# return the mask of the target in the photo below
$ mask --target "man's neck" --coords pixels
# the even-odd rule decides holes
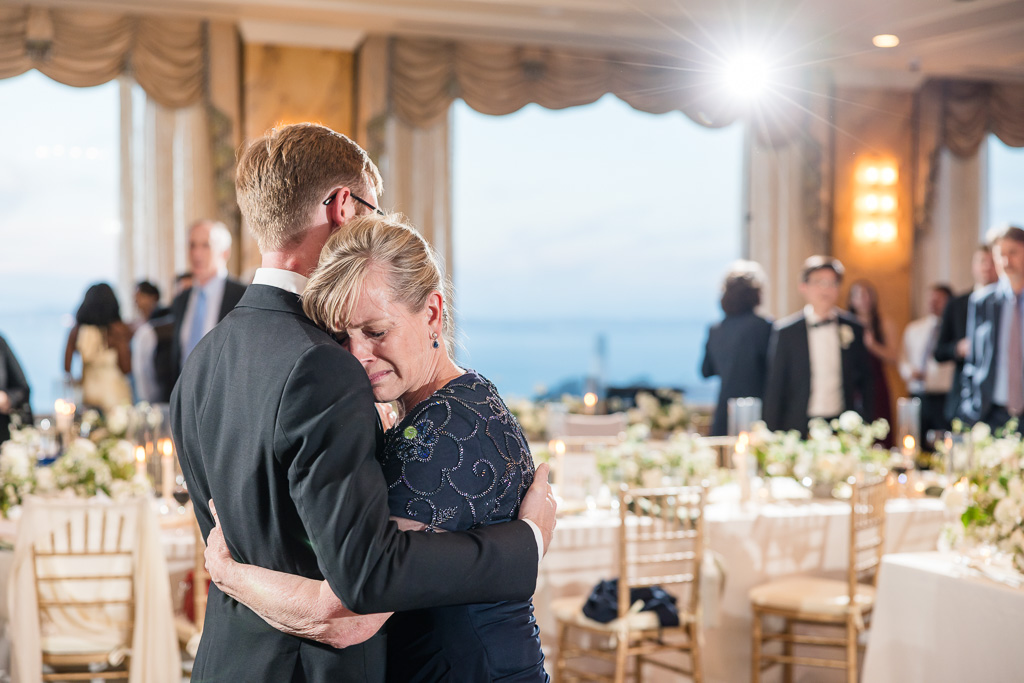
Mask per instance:
[[[834,307],[831,306],[821,309],[812,306],[812,310],[815,316],[820,319],[824,320],[833,317]]]
[[[312,262],[307,258],[303,258],[298,254],[287,252],[269,252],[262,255],[261,267],[290,271],[306,277],[308,277],[316,265],[316,262]]]

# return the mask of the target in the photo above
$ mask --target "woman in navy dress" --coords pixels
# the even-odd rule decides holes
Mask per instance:
[[[720,303],[726,318],[709,329],[702,369],[703,377],[719,376],[722,380],[710,434],[714,436],[725,436],[728,432],[727,404],[729,399],[751,397],[763,399],[767,369],[767,356],[772,326],[770,321],[757,315],[755,310],[761,301],[761,284],[763,277],[760,266],[752,262],[738,262],[726,277]]]
[[[534,476],[534,463],[521,429],[491,383],[476,372],[459,368],[448,354],[450,323],[447,288],[433,251],[415,230],[393,217],[366,216],[347,225],[329,240],[303,294],[304,311],[318,324],[330,331],[363,365],[378,402],[396,401],[404,415],[387,431],[378,457],[388,488],[392,519],[405,530],[455,531],[514,520]],[[447,606],[397,613],[387,619],[388,647],[387,677],[391,681],[548,681],[532,601]],[[312,581],[233,562],[218,524],[208,538],[207,565],[223,590],[287,633],[295,618],[323,621],[322,642],[333,643],[332,631],[364,629],[368,638],[382,620],[380,615],[338,617],[346,612],[324,583],[319,595],[332,603],[326,612],[322,604],[296,607],[289,581]],[[424,583],[447,580],[440,570],[437,576],[423,576]]]

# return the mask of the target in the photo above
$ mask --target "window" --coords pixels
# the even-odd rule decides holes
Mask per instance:
[[[117,285],[120,232],[118,196],[119,104],[117,82],[91,88],[69,88],[33,71],[0,82],[0,130],[4,131],[4,142],[0,147],[0,232],[3,240],[0,261],[0,330],[21,362],[30,384],[33,411],[52,414],[54,401],[61,396],[64,347],[74,315],[88,285],[102,280]],[[123,317],[131,317],[132,302],[121,301]]]
[[[989,184],[988,227],[1009,223],[1020,226],[1024,225],[1024,193],[1020,192],[1024,184],[1024,148],[1013,148],[1004,144],[994,135],[988,135],[988,155],[989,167],[988,172]]]
[[[490,378],[504,394],[523,396],[581,390],[587,377],[597,377],[605,387],[638,383],[686,389],[690,401],[711,402],[718,387],[697,378],[708,324],[721,317],[718,301],[720,282],[730,262],[740,256],[743,128],[708,129],[679,114],[653,115],[638,112],[610,95],[591,105],[553,112],[533,104],[510,116],[488,117],[458,101],[453,112],[453,233],[456,319],[460,332],[460,361]]]

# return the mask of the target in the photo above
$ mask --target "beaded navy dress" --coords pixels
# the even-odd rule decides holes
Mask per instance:
[[[436,530],[457,531],[516,519],[521,500],[534,478],[534,464],[522,431],[490,381],[469,370],[414,407],[403,420],[386,432],[385,445],[379,457],[389,488],[390,514],[419,521]],[[528,682],[547,681],[539,635],[531,600],[461,605],[395,613],[387,622],[388,645],[387,680],[403,683],[437,681],[480,683],[489,681]],[[446,581],[446,576],[432,576],[423,581]]]

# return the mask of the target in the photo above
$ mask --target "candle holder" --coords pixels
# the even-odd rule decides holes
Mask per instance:
[[[919,398],[899,398],[897,402],[897,427],[898,443],[905,465],[908,469],[913,466],[914,461],[920,450],[920,422],[921,402]]]
[[[753,424],[761,420],[762,410],[762,399],[751,397],[729,399],[727,403],[728,425],[728,436],[737,436],[741,433],[749,433],[752,429]]]

